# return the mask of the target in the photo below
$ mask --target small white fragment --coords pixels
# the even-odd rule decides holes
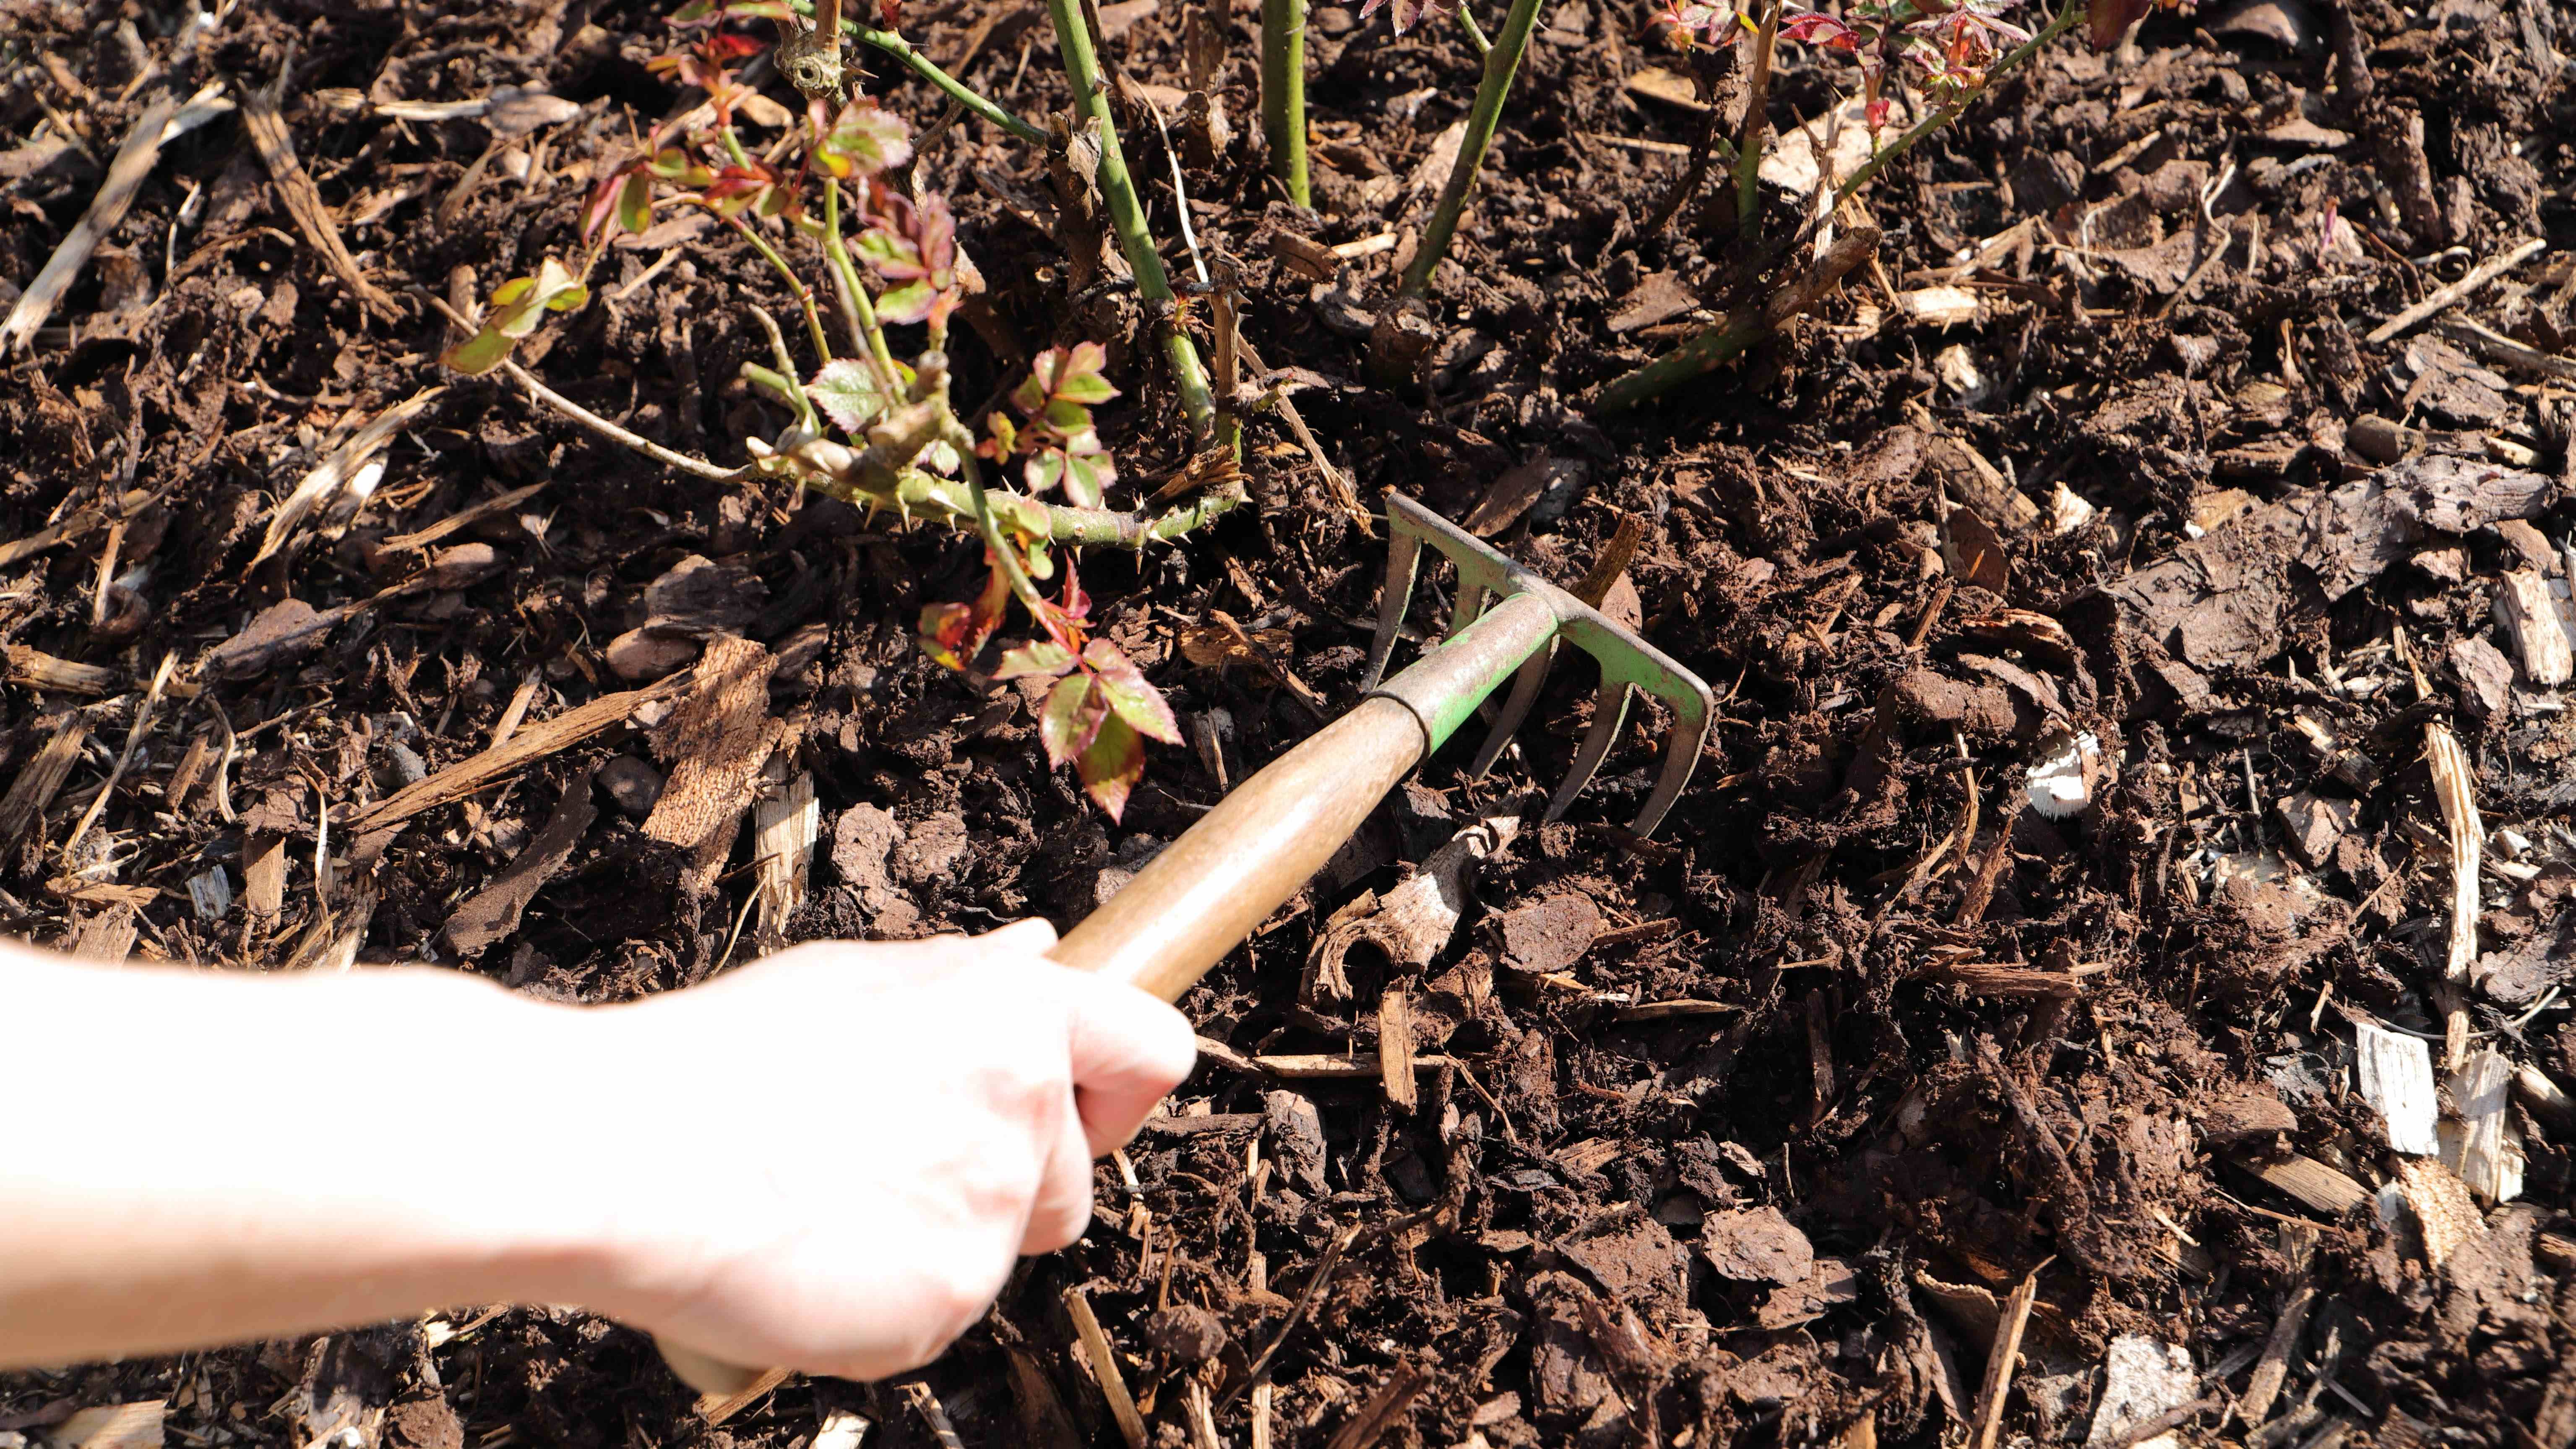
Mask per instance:
[[[2396,1152],[2429,1157],[2441,1151],[2437,1132],[2438,1100],[2428,1045],[2419,1039],[2357,1020],[2355,1030],[2357,1091],[2385,1121],[2388,1146]]]
[[[2105,1356],[2102,1394],[2086,1441],[2087,1449],[2097,1449],[2124,1441],[2131,1428],[2192,1402],[2198,1395],[2198,1377],[2187,1350],[2143,1335],[2129,1334],[2113,1339]],[[2179,1442],[2175,1432],[2169,1431],[2142,1441],[2135,1449],[2173,1449]]]
[[[2079,812],[2091,805],[2092,789],[2100,767],[2100,744],[2092,732],[2071,733],[2055,728],[2039,738],[2038,755],[2027,771],[2025,791],[2030,804],[2044,816],[2056,820]]]
[[[847,1411],[835,1411],[824,1416],[812,1444],[812,1449],[859,1449],[870,1426],[869,1421]]]

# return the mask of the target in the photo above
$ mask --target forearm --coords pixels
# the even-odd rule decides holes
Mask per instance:
[[[599,1271],[598,1164],[574,1160],[585,1134],[540,1138],[536,1113],[577,1077],[593,1029],[583,1013],[514,997],[470,976],[421,969],[257,979],[155,968],[99,969],[14,945],[0,947],[0,1016],[19,1103],[0,1162],[0,1367],[157,1351],[374,1321],[453,1303],[574,1297]]]

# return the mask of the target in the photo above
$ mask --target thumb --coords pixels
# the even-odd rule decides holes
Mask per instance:
[[[1044,918],[1034,916],[1016,921],[977,938],[980,944],[1011,950],[1042,954],[1055,944],[1058,938],[1054,926]]]
[[[1126,1143],[1162,1098],[1188,1076],[1197,1059],[1196,1037],[1186,1018],[1171,1006],[1142,991],[1085,974],[1068,972],[1070,1063],[1078,1109],[1091,1153],[1096,1157]]]

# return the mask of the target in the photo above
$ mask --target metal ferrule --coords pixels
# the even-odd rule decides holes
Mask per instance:
[[[1413,713],[1425,732],[1425,756],[1439,749],[1498,684],[1550,643],[1559,628],[1559,619],[1547,597],[1538,592],[1517,593],[1486,609],[1473,623],[1368,695],[1403,702]]]

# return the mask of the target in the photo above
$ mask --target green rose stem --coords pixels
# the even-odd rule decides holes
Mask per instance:
[[[1446,252],[1461,219],[1469,193],[1480,170],[1535,23],[1539,0],[1513,0],[1500,32],[1485,53],[1483,75],[1471,109],[1466,132],[1430,222],[1401,285],[1401,296],[1418,299],[1427,296],[1434,270]]]
[[[1300,208],[1311,205],[1307,154],[1304,85],[1307,0],[1262,0],[1261,105],[1273,173],[1285,184],[1291,200]]]

